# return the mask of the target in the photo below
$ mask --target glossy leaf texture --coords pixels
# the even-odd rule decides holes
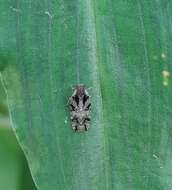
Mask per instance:
[[[7,93],[12,125],[21,146],[25,153],[35,182],[39,190],[126,190],[172,190],[172,134],[171,130],[172,122],[172,89],[171,85],[172,59],[171,53],[172,47],[172,1],[168,0],[106,0],[36,0],[11,0],[7,1],[3,0],[1,24],[1,78]],[[92,124],[88,132],[82,133],[74,133],[71,128],[69,111],[66,105],[69,97],[72,93],[71,85],[82,84],[92,88],[89,93],[92,97]]]

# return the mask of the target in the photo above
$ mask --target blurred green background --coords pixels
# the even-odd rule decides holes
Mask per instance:
[[[34,184],[28,167],[27,162],[23,153],[10,126],[8,111],[5,92],[4,91],[1,82],[0,85],[0,190],[36,190],[36,188]]]

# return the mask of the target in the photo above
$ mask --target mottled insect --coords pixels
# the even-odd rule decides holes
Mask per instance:
[[[90,118],[91,102],[90,95],[89,95],[87,90],[84,85],[77,85],[74,89],[74,91],[72,95],[69,99],[69,105],[71,117],[72,126],[73,130],[77,131],[78,132],[87,131],[90,125]]]

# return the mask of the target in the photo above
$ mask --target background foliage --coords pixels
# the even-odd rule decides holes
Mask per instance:
[[[0,85],[0,189],[3,190],[36,190],[36,189],[31,177],[26,160],[22,151],[21,150],[12,130],[11,131],[9,120],[7,108],[6,99],[5,93],[2,87],[1,82]]]

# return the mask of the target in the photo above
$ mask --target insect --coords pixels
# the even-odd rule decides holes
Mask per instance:
[[[77,85],[76,87],[75,85],[74,91],[72,95],[69,99],[69,104],[71,119],[72,127],[75,132],[78,132],[87,131],[90,125],[90,120],[91,120],[90,116],[91,106],[91,98],[85,86],[83,85]]]

